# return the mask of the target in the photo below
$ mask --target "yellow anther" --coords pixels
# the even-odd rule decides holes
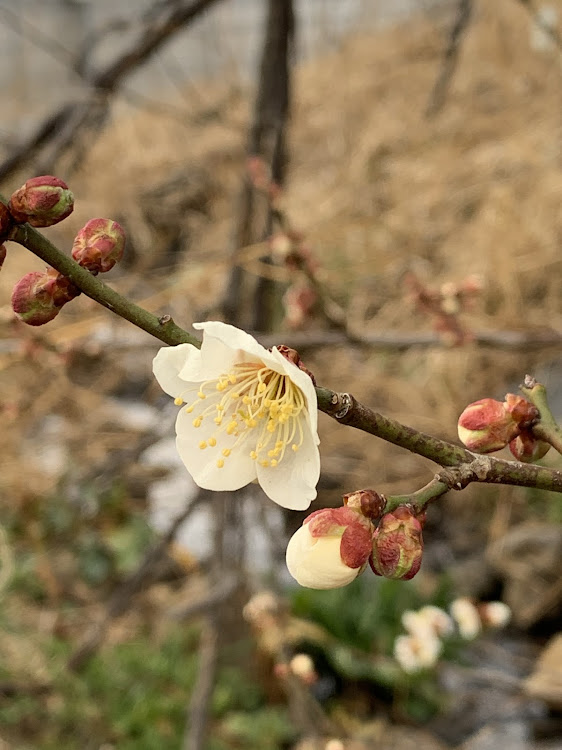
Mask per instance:
[[[247,405],[251,404],[252,399],[248,396],[244,396],[242,400],[245,405]]]
[[[212,447],[215,447],[217,443],[216,438],[212,437],[208,440],[208,445]]]
[[[234,433],[238,426],[236,421],[231,421],[227,426],[226,430],[227,434],[231,435]]]
[[[220,403],[216,405],[217,412],[218,410],[219,412],[224,411],[225,407],[222,403]]]
[[[222,459],[218,459],[216,463],[216,464],[219,469],[224,467],[224,460]]]
[[[254,450],[253,449],[250,453],[250,457],[254,460],[256,460],[258,456],[257,452]]]
[[[249,428],[253,428],[256,427],[257,423],[257,422],[255,419],[251,418],[249,419],[248,419],[246,423]]]
[[[231,454],[231,450],[229,449],[223,449],[222,454],[223,456],[227,457]]]
[[[202,422],[202,417],[196,417],[193,421],[193,426],[196,428],[200,427]]]
[[[229,380],[231,384],[235,384],[237,381],[237,377],[234,373],[230,373],[228,377]]]
[[[185,408],[186,413],[192,413],[194,409],[194,405],[191,405]]]
[[[240,394],[237,392],[235,391],[230,393],[230,398],[235,399],[233,400],[241,398],[240,397]]]
[[[284,404],[281,408],[282,413],[288,415],[292,415],[293,410],[293,406],[288,404]]]
[[[273,450],[269,450],[267,455],[271,458],[272,458],[278,455],[279,451],[278,449],[271,449]]]
[[[268,460],[263,460],[259,463],[264,467],[268,467],[270,464]]]
[[[202,449],[208,448],[207,447],[207,442],[205,441],[201,441],[199,444],[199,448]]]
[[[276,425],[274,421],[272,420],[270,420],[267,425],[267,431],[271,433],[272,433],[275,431],[276,427]]]
[[[275,449],[279,451],[280,450],[283,448],[284,444],[284,442],[282,441],[277,441],[275,445]]]
[[[180,397],[176,397],[174,400],[174,404],[177,406],[179,406],[183,405],[184,402],[182,398]]]
[[[223,418],[223,417],[219,415],[220,416],[215,417],[213,421],[218,425],[221,425]]]
[[[289,416],[285,414],[281,414],[280,416],[279,414],[278,420],[280,424],[284,424],[288,422],[289,418]]]
[[[264,402],[265,407],[267,408],[271,407],[272,403],[273,403],[271,399],[265,399]]]
[[[206,399],[206,394],[204,394],[200,389],[197,394],[198,398],[202,400]]]
[[[292,446],[291,447],[294,452],[298,451],[299,447],[297,444],[292,444]]]
[[[278,461],[276,459],[272,459],[271,464],[272,467],[274,467],[278,465]]]
[[[267,387],[265,383],[261,382],[258,386],[258,389],[257,389],[259,393],[262,393],[266,391],[266,387]]]
[[[216,386],[216,390],[220,391],[224,391],[226,389],[227,385],[228,384],[223,381],[218,381]]]

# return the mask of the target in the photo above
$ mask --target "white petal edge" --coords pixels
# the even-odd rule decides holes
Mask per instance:
[[[186,381],[180,376],[180,372],[184,369],[187,363],[191,362],[191,367],[195,370],[200,363],[201,355],[201,351],[191,344],[188,343],[175,346],[163,347],[159,350],[153,360],[153,372],[161,388],[169,395],[175,398],[181,395],[186,389]]]
[[[257,478],[266,495],[272,500],[281,506],[292,510],[306,510],[317,495],[316,487],[320,474],[320,458],[316,440],[317,436],[313,435],[307,422],[303,423],[303,443],[297,452],[293,452],[289,445],[284,456],[277,466],[264,467],[258,463],[257,468]]]

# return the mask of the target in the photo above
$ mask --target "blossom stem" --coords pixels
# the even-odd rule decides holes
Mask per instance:
[[[562,430],[555,419],[551,411],[547,401],[547,395],[545,387],[530,376],[526,376],[525,383],[521,386],[521,390],[528,400],[539,410],[540,418],[538,422],[532,427],[532,432],[534,437],[548,443],[562,454]]]
[[[562,492],[562,472],[546,467],[493,458],[488,456],[477,456],[464,448],[420,432],[382,415],[361,404],[349,393],[336,393],[326,388],[316,387],[318,408],[339,422],[362,430],[431,460],[443,467],[449,467],[464,474],[460,487],[474,481],[523,486]],[[24,246],[69,279],[82,292],[111,311],[171,346],[188,343],[200,348],[201,344],[199,340],[175,324],[169,315],[158,317],[126,299],[63,253],[41,234],[27,224],[12,227],[6,238]],[[553,439],[558,441],[558,449],[562,449],[562,442],[559,438],[560,431],[551,415],[552,424],[547,416],[551,413],[545,405],[538,407],[541,414],[541,424],[546,424]],[[530,400],[542,398],[540,389],[536,392],[531,385],[526,393]]]
[[[438,475],[426,485],[415,492],[408,495],[395,495],[387,497],[384,509],[384,513],[391,512],[401,505],[408,505],[413,507],[416,513],[422,512],[430,502],[446,493],[450,488],[449,484],[444,480]]]

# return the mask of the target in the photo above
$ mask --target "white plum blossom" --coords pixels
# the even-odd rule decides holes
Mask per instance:
[[[394,645],[394,656],[404,671],[408,673],[414,673],[435,666],[442,650],[442,643],[436,635],[427,633],[421,634],[414,635],[412,634],[398,636],[395,640]]]
[[[453,601],[450,607],[450,612],[457,625],[461,637],[466,640],[472,640],[478,636],[482,629],[482,622],[477,608],[469,598],[465,597],[460,597]]]
[[[501,628],[506,626],[510,621],[512,613],[510,607],[501,601],[491,601],[481,604],[480,607],[481,615],[486,625],[493,628]]]
[[[408,610],[404,612],[401,619],[404,627],[410,634],[422,636],[427,633],[441,637],[447,636],[452,633],[454,628],[452,619],[445,611],[438,607],[431,605],[426,605],[416,611]]]
[[[256,479],[268,497],[283,507],[296,510],[306,509],[315,497],[320,468],[317,428],[317,402],[312,378],[276,349],[266,350],[249,334],[221,322],[194,323],[194,328],[204,331],[201,350],[187,343],[160,349],[153,362],[154,374],[163,390],[174,398],[180,408],[176,423],[177,448],[182,461],[198,486],[215,491],[237,490]]]
[[[349,584],[362,572],[370,555],[373,529],[371,522],[357,512],[345,506],[337,508],[329,508],[316,511],[306,518],[302,525],[290,539],[286,553],[287,568],[294,579],[302,586],[314,589],[329,589],[342,587]]]

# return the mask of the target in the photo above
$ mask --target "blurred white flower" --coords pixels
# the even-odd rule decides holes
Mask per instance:
[[[442,644],[438,637],[431,635],[426,632],[425,634],[415,635],[410,634],[406,635],[401,635],[396,638],[394,644],[394,656],[404,671],[408,673],[414,673],[435,666],[442,650]]]
[[[454,627],[452,619],[445,611],[438,607],[431,605],[425,605],[417,611],[412,611],[408,610],[403,613],[401,620],[404,627],[410,634],[422,636],[427,633],[441,637],[449,635],[453,632]]]
[[[453,601],[450,607],[450,612],[457,625],[461,637],[466,640],[473,640],[481,632],[482,626],[482,622],[477,608],[469,598],[462,597]]]
[[[163,390],[175,398],[175,403],[181,407],[176,421],[177,447],[181,459],[198,486],[215,491],[238,489],[257,479],[268,497],[283,507],[302,510],[315,498],[320,469],[317,428],[317,402],[312,378],[275,349],[268,351],[247,333],[224,323],[212,321],[193,325],[204,332],[201,350],[190,344],[162,348],[154,359],[153,371]]]
[[[349,584],[362,572],[371,552],[373,527],[370,521],[357,512],[344,506],[337,508],[329,508],[316,511],[306,518],[302,525],[290,539],[286,553],[286,563],[291,576],[302,586],[315,589],[329,589],[341,587]]]
[[[494,628],[502,628],[508,624],[512,615],[510,607],[501,601],[492,601],[480,604],[480,612],[485,625]]]
[[[309,685],[310,685],[317,681],[318,677],[313,660],[308,654],[302,653],[297,653],[290,661],[289,666],[293,674],[300,678],[304,682]]]

